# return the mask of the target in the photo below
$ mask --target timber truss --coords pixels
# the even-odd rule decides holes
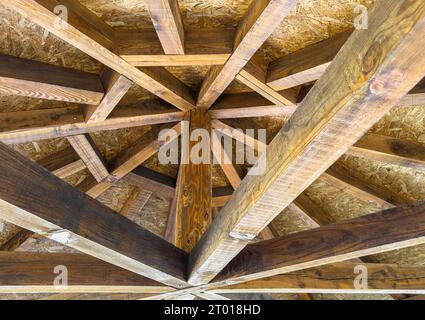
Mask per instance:
[[[255,54],[279,24],[296,6],[297,0],[254,0],[237,29],[184,30],[177,0],[144,0],[156,30],[116,31],[74,0],[9,0],[1,3],[105,65],[100,76],[5,55],[0,56],[0,92],[73,103],[69,107],[0,114],[0,208],[0,218],[24,228],[3,246],[0,255],[0,292],[105,293],[139,293],[156,299],[194,297],[217,299],[224,293],[266,292],[271,293],[354,293],[410,294],[425,293],[425,271],[424,267],[381,264],[366,256],[425,243],[425,204],[365,184],[334,163],[347,154],[425,170],[425,147],[411,142],[365,133],[392,108],[425,103],[425,54],[425,4],[423,0],[377,0],[370,12],[368,29],[344,33],[284,57],[267,65]],[[177,179],[173,180],[140,166],[164,145],[158,139],[158,130],[169,126],[181,133],[181,121],[190,120],[190,128],[229,128],[221,119],[284,115],[291,118],[267,147],[267,169],[264,175],[243,177],[235,164],[221,165],[233,189],[211,189],[211,165],[181,165]],[[316,179],[327,181],[361,199],[378,205],[383,211],[336,224],[303,193]],[[137,144],[108,164],[90,137],[90,132],[156,124]],[[142,208],[153,191],[171,200],[171,207],[165,240],[125,218],[135,208]],[[5,145],[66,136],[72,147],[34,163]],[[12,251],[34,233],[39,234],[76,249],[85,254],[26,254]],[[94,200],[121,178],[138,187],[119,214]],[[210,69],[197,95],[164,68],[165,66],[209,65]],[[280,237],[274,233],[271,221],[288,206],[311,226],[311,230]],[[136,106],[116,106],[134,83],[160,98]],[[369,269],[368,288],[353,288],[353,268],[361,262]],[[69,287],[54,287],[51,274],[55,265],[66,265],[69,270]],[[62,180],[86,167],[92,175],[75,188]],[[251,88],[254,93],[222,94],[235,79]],[[60,4],[68,8],[67,26],[58,28],[54,7]],[[232,138],[244,143],[252,138],[233,130]],[[215,157],[226,157],[219,142],[212,150]],[[260,233],[264,241],[252,242]]]

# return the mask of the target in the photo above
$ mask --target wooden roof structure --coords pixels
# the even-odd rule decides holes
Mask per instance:
[[[0,113],[0,218],[21,228],[0,246],[0,293],[55,294],[49,298],[81,297],[85,294],[111,295],[124,294],[126,298],[161,299],[227,299],[225,295],[249,293],[314,294],[318,293],[391,295],[397,299],[425,293],[424,267],[420,265],[382,263],[373,255],[425,244],[425,204],[414,197],[400,196],[379,185],[367,184],[335,162],[343,156],[352,156],[419,170],[425,170],[425,146],[416,142],[369,132],[371,128],[392,110],[425,104],[425,58],[421,49],[425,47],[425,3],[421,0],[378,0],[370,7],[368,29],[347,30],[268,63],[258,52],[274,31],[297,8],[298,0],[253,0],[235,28],[189,29],[185,27],[177,0],[143,0],[155,29],[125,30],[113,28],[81,2],[69,0],[7,0],[2,5],[101,63],[104,69],[97,74],[6,54],[0,54],[0,93],[66,103],[58,107]],[[229,129],[234,140],[265,149],[267,169],[263,175],[247,175],[235,164],[219,164],[231,187],[213,187],[212,165],[203,164],[181,164],[176,179],[141,166],[165,144],[157,138],[161,128],[172,128],[180,134],[183,121],[189,121],[191,129]],[[351,193],[354,197],[380,208],[376,212],[344,221],[335,221],[306,194],[306,189],[319,180]],[[144,207],[152,193],[160,194],[171,202],[165,236],[160,237],[127,218],[129,214]],[[112,161],[108,161],[91,136],[94,132],[151,126],[139,141],[122,152]],[[226,120],[280,116],[289,118],[267,146],[249,136],[233,130]],[[7,145],[12,145],[65,137],[70,146],[35,162]],[[82,253],[28,253],[15,250],[36,233]],[[96,200],[121,180],[137,187],[119,213]],[[280,236],[273,226],[272,221],[288,207],[311,229]],[[166,67],[206,66],[209,70],[196,93]],[[136,105],[118,105],[133,86],[139,86],[155,97]],[[52,271],[58,264],[69,268],[68,286],[54,286]],[[355,270],[359,264],[368,269],[368,288],[354,287]],[[83,170],[91,173],[75,187],[63,180]],[[236,80],[251,90],[231,95],[226,90]],[[223,146],[219,142],[210,150],[216,158],[223,156]],[[66,23],[58,17],[57,6],[65,6],[67,14]]]

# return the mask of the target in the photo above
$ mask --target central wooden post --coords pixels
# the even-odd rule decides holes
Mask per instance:
[[[188,113],[188,123],[182,137],[182,155],[180,167],[180,171],[177,183],[177,206],[176,210],[177,214],[176,225],[177,234],[176,241],[177,246],[188,252],[190,252],[207,229],[212,221],[211,201],[212,197],[211,160],[211,156],[209,136],[211,127],[208,113],[203,110],[195,109]],[[196,129],[205,129],[204,133]],[[200,163],[198,163],[200,159],[204,160]]]

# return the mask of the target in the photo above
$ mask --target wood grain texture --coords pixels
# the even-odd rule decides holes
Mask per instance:
[[[250,293],[254,292],[261,293],[313,293],[336,294],[424,294],[425,286],[425,269],[421,266],[408,266],[389,264],[344,263],[343,263],[332,264],[288,273],[211,290],[211,292],[218,293]],[[367,270],[367,288],[355,287],[355,280],[358,275],[355,271],[360,266]]]
[[[276,91],[265,83],[266,81],[266,64],[261,56],[254,56],[241,71],[236,77],[237,80],[261,95],[278,106],[294,105],[295,101],[295,96],[289,96],[286,91],[280,92]]]
[[[197,107],[205,109],[208,109],[223,92],[252,57],[272,33],[282,20],[295,6],[298,1],[292,0],[259,0],[251,3],[247,12],[237,28],[233,43],[234,52],[227,61],[223,67],[212,67],[203,83],[198,96]]]
[[[34,234],[33,232],[25,229],[21,229],[21,230],[14,234],[13,236],[0,246],[0,251],[13,251],[18,248],[27,240]]]
[[[68,147],[43,158],[36,162],[60,178],[64,179],[86,168],[84,162],[80,159],[78,155],[72,147]]]
[[[47,109],[30,111],[23,111],[7,113],[0,113],[0,141],[9,144],[13,144],[29,142],[46,139],[50,139],[101,131],[135,127],[140,126],[174,122],[182,120],[184,112],[176,110],[158,100],[153,100],[142,104],[140,106],[116,108],[108,119],[104,121],[86,124],[82,111],[79,106],[75,106],[64,108]]]
[[[88,73],[31,60],[0,54],[0,92],[7,95],[16,95],[42,99],[53,100],[83,104],[98,104],[104,96],[104,92],[102,84],[98,76],[94,74]]]
[[[425,205],[423,202],[415,205],[390,209],[361,217],[298,233],[276,239],[249,245],[231,262],[215,280],[220,281],[227,279],[234,281],[241,282],[309,268],[392,250],[408,247],[424,243],[425,239]]]
[[[120,210],[120,214],[129,217],[136,215],[139,215],[148,201],[152,194],[152,192],[145,190],[140,190],[136,187],[130,195],[129,197],[123,206]]]
[[[129,30],[116,30],[116,42],[117,52],[120,57],[132,65],[141,67],[146,66],[182,66],[205,65],[223,65],[231,55],[233,46],[234,29],[230,28],[226,29],[210,28],[205,29],[188,29],[185,33],[185,54],[165,54],[157,35],[152,29]]]
[[[185,33],[179,7],[177,0],[145,0],[149,14],[152,20],[153,24],[163,48],[166,54],[184,54],[184,42]]]
[[[10,252],[0,252],[0,293],[7,293],[108,293],[157,293],[174,291],[172,289],[162,284],[129,271],[84,254],[42,253]],[[54,286],[54,279],[59,276],[55,271],[56,266],[63,266],[67,268],[68,280],[68,286],[60,285]]]
[[[411,168],[418,170],[425,170],[425,147],[417,143],[381,135],[373,134],[366,134],[363,138],[347,151],[346,155],[349,155],[392,164],[404,167]]]
[[[85,118],[87,123],[97,122],[106,120],[109,115],[132,86],[133,82],[127,79],[127,78],[108,68],[105,68],[102,73],[101,76],[102,83],[105,89],[105,95],[100,103],[96,106],[90,106],[86,108],[85,113]]]
[[[76,47],[90,56],[124,76],[164,100],[174,105],[182,110],[186,111],[194,107],[194,101],[192,92],[189,88],[165,70],[161,70],[161,77],[152,77],[152,74],[132,66],[110,50],[113,49],[103,41],[97,37],[99,28],[94,28],[95,25],[107,25],[93,15],[86,8],[80,8],[79,12],[74,12],[75,1],[67,0],[13,0],[5,3],[7,7],[25,16],[34,23],[37,24],[71,45]],[[68,6],[68,24],[66,28],[56,28],[57,16],[52,11],[55,6],[60,4]],[[84,18],[91,15],[88,22]]]
[[[106,161],[90,135],[87,134],[83,135],[71,136],[67,138],[69,142],[86,166],[87,168],[97,181],[101,181],[109,175],[108,165]]]
[[[115,183],[130,173],[148,159],[157,153],[161,147],[173,142],[173,139],[166,141],[159,140],[159,134],[162,129],[169,129],[174,130],[176,134],[176,139],[181,133],[181,122],[173,126],[167,125],[154,127],[144,135],[138,143],[123,151],[111,165],[110,174],[103,180],[97,184],[92,184],[89,179],[86,191],[88,195],[94,198],[98,197]]]
[[[276,116],[277,117],[281,116],[290,117],[295,110],[295,106],[285,106],[275,105],[275,103],[271,102],[257,93],[245,93],[241,94],[225,94],[221,96],[209,111],[210,117],[213,119],[230,119],[239,118],[262,117]],[[290,91],[288,95],[292,94]]]
[[[425,14],[425,4],[420,1],[386,1],[384,6],[379,0],[370,11],[369,29],[367,31],[356,30],[295,112],[267,148],[267,170],[263,176],[246,176],[241,185],[191,253],[189,261],[189,282],[194,285],[202,284],[208,282],[229,262],[278,214],[286,207],[343,154],[352,145],[422,79],[425,72],[425,58],[418,49],[425,44],[425,26],[422,22]]]
[[[185,282],[187,261],[187,255],[182,251],[93,199],[85,195],[49,172],[3,144],[0,144],[0,165],[3,175],[0,184],[0,201],[1,207],[0,214],[2,219],[98,258],[144,276],[148,277],[171,286],[179,287],[186,286]]]
[[[181,161],[179,176],[176,192],[178,198],[176,208],[176,227],[177,233],[176,238],[177,246],[189,253],[212,222],[212,212],[211,208],[212,188],[210,146],[208,142],[203,140],[197,136],[192,137],[196,130],[200,129],[204,129],[209,133],[211,128],[209,116],[204,110],[198,109],[190,111],[189,132],[190,139],[188,149],[189,154],[187,159]],[[206,145],[207,148],[202,150],[202,156],[207,161],[199,163],[195,163],[193,155],[198,151],[194,148],[202,144]],[[209,152],[205,156],[203,152]]]

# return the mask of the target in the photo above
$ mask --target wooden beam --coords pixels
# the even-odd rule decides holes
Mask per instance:
[[[136,187],[130,195],[126,202],[123,206],[120,211],[120,214],[125,215],[123,216],[131,217],[140,213],[148,201],[152,194],[152,192],[144,190],[141,191]]]
[[[304,84],[318,79],[323,75],[327,68],[348,39],[352,32],[351,30],[346,32],[340,33],[332,37],[285,56],[270,63],[268,68],[267,81],[268,86],[275,90],[282,90]]]
[[[242,143],[246,144],[250,146],[254,146],[254,150],[258,151],[262,151],[266,150],[267,146],[264,142],[260,141],[249,135],[245,134],[242,130],[238,130],[218,120],[211,120],[211,124],[212,128],[223,134],[228,136]]]
[[[3,244],[0,247],[0,251],[13,251],[19,247],[34,234],[33,232],[25,229],[22,229],[16,233],[9,239]]]
[[[64,179],[86,168],[86,166],[72,147],[68,147],[55,153],[45,157],[37,161],[37,163],[44,167],[58,177]]]
[[[306,231],[301,232],[271,240],[249,245],[242,251],[238,257],[231,262],[215,280],[219,282],[226,279],[238,282],[242,282],[323,265],[398,249],[425,243],[425,206],[423,202],[416,205],[394,208],[353,219]]]
[[[123,178],[139,166],[148,159],[158,152],[160,148],[170,143],[172,143],[173,139],[166,141],[159,140],[159,134],[162,129],[168,129],[173,130],[176,134],[176,139],[181,133],[181,122],[171,127],[167,126],[154,127],[144,135],[140,141],[120,154],[111,166],[112,169],[109,175],[105,179],[89,188],[86,193],[91,197],[96,198],[111,187],[114,183]]]
[[[230,119],[239,118],[262,117],[267,117],[272,116],[279,117],[283,116],[288,118],[292,115],[296,108],[295,106],[285,106],[277,105],[256,93],[244,93],[242,94],[226,94],[220,97],[209,111],[211,119]]]
[[[182,151],[182,160],[180,164],[179,179],[177,183],[176,227],[177,233],[176,237],[177,245],[189,253],[202,235],[212,222],[212,214],[211,205],[212,191],[210,143],[204,140],[205,137],[193,136],[197,130],[202,129],[206,130],[209,134],[211,130],[210,120],[208,114],[204,111],[200,109],[190,110],[189,132],[188,151]],[[200,163],[195,162],[194,156],[195,154],[200,156]],[[195,147],[201,146],[201,150],[195,151]],[[186,142],[182,141],[183,146]]]
[[[51,100],[55,100],[74,103],[85,104],[99,104],[104,95],[102,83],[97,75],[57,66],[52,65],[36,61],[0,54],[0,92],[9,95],[16,95]]]
[[[212,67],[203,83],[198,97],[197,106],[201,108],[208,109],[223,92],[252,57],[272,33],[282,20],[295,6],[298,1],[292,0],[259,0],[251,3],[246,14],[238,27],[234,38],[233,53],[224,66],[217,67]]]
[[[257,55],[247,63],[247,64],[236,77],[237,80],[261,95],[278,106],[294,105],[296,102],[296,97],[289,95],[287,91],[278,92],[273,89],[265,83],[266,81],[266,64],[263,58]]]
[[[185,34],[182,20],[179,7],[177,0],[144,0],[151,18],[165,53],[168,54],[185,54],[184,45],[184,40]]]
[[[425,6],[422,1],[416,0],[407,5],[404,1],[383,5],[379,0],[370,11],[370,22],[368,31],[356,30],[322,77],[316,84],[292,116],[267,148],[267,170],[263,176],[247,176],[233,196],[191,253],[189,261],[189,282],[193,285],[203,284],[209,281],[229,262],[278,214],[311,184],[371,127],[395,105],[425,74],[425,58],[418,53],[419,48],[425,44],[425,25],[420,23],[425,15]],[[405,28],[400,29],[399,21],[403,21]],[[368,72],[363,72],[359,65],[367,68]],[[380,59],[371,59],[378,53]],[[418,43],[418,39],[424,39],[423,43]]]
[[[10,252],[0,252],[0,293],[161,293],[174,291],[174,289],[157,282],[134,273],[84,254],[42,253]],[[66,267],[67,273],[67,285],[55,284],[55,280],[60,274],[56,271],[58,266],[62,266],[61,273]]]
[[[111,29],[87,9],[83,7],[77,2],[69,0],[13,0],[5,3],[7,7],[25,16],[32,22],[37,24],[71,45],[78,48],[85,53],[154,94],[184,111],[189,110],[194,107],[194,102],[193,95],[190,89],[164,69],[146,69],[140,70],[130,64],[111,51],[114,42],[113,35],[99,32],[100,29]],[[68,9],[68,19],[66,28],[56,28],[58,16],[52,12],[56,5],[65,5]]]
[[[83,161],[87,168],[97,181],[101,181],[109,175],[108,165],[90,135],[86,134],[84,135],[80,135],[67,137],[68,141]]]
[[[336,263],[293,272],[229,286],[217,289],[213,289],[209,292],[224,294],[229,293],[311,293],[336,294],[425,294],[425,269],[421,266],[411,266],[380,264],[352,263]],[[364,279],[367,279],[367,284],[364,280],[356,289],[355,284],[359,273],[355,271],[360,267],[367,272]],[[367,286],[362,288],[362,284]]]
[[[130,30],[116,30],[116,42],[117,52],[120,57],[132,65],[140,67],[151,66],[182,66],[205,65],[209,66],[214,65],[223,65],[231,55],[233,46],[233,38],[235,30],[231,28],[225,29],[188,29],[185,33],[185,54],[165,54],[157,35],[152,29]]]
[[[358,142],[346,152],[347,155],[359,157],[391,164],[423,171],[425,170],[425,147],[417,143],[381,135],[373,134],[367,134]]]
[[[183,119],[184,112],[175,110],[157,100],[142,103],[140,106],[118,108],[114,110],[109,118],[104,121],[86,124],[80,106],[75,106],[64,108],[49,109],[30,111],[25,111],[6,113],[0,113],[0,141],[10,144],[24,143],[39,140],[71,136],[107,130],[114,130],[118,129],[180,121]]]
[[[106,120],[112,111],[118,104],[131,87],[133,82],[127,79],[127,78],[108,68],[105,68],[102,72],[100,77],[106,92],[101,102],[96,106],[90,106],[86,108],[85,113],[85,119],[87,123],[97,122]]]
[[[32,162],[17,152],[3,144],[0,144],[0,169],[3,173],[0,185],[0,217],[4,220],[68,246],[128,270],[174,287],[185,287],[187,255],[182,251],[98,202],[75,189],[67,183],[56,177],[40,166]]]
[[[164,239],[174,245],[178,245],[178,237],[179,233],[177,221],[177,209],[178,203],[181,198],[181,194],[183,186],[181,180],[182,182],[181,172],[182,174],[182,167],[180,164],[175,185],[174,194],[171,201],[170,200],[170,205],[166,228],[165,232]]]

